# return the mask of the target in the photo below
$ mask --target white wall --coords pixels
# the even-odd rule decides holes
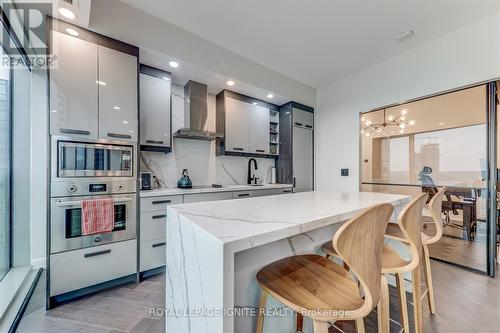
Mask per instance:
[[[318,190],[359,190],[359,112],[363,112],[382,106],[401,102],[439,92],[500,77],[500,13],[496,14],[389,59],[379,64],[317,89],[317,98],[315,138],[316,150],[316,185]],[[350,177],[340,177],[340,168],[350,168]]]
[[[159,179],[163,186],[174,187],[181,175],[182,169],[187,168],[194,185],[202,185],[215,183],[224,184],[247,184],[247,174],[248,158],[227,156],[215,156],[215,141],[202,141],[186,139],[173,139],[173,147],[172,152],[168,154],[152,152],[141,152],[141,171],[151,170]],[[174,85],[172,91],[172,128],[173,132],[184,126],[184,108],[183,87]],[[270,168],[275,164],[273,159],[257,158],[258,168],[254,174],[266,183],[270,182]],[[215,131],[215,95],[208,95],[208,114],[205,130]]]

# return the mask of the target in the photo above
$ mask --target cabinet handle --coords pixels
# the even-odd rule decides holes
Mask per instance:
[[[293,123],[297,126],[303,126],[303,124],[298,122]]]
[[[161,200],[157,201],[153,201],[152,203],[153,205],[160,204],[166,204],[171,203],[171,200]]]
[[[238,194],[238,197],[246,197],[250,196],[250,193],[241,193],[243,194]]]
[[[285,189],[287,190],[283,190],[283,193],[290,193],[293,191],[290,189]]]
[[[293,186],[295,189],[296,185],[296,177],[293,177]]]
[[[105,250],[89,253],[84,254],[85,259],[86,258],[102,255],[106,254],[111,253],[111,249],[107,249],[109,250]]]
[[[164,144],[164,141],[150,140],[146,140],[146,143],[157,144]]]
[[[166,218],[166,215],[164,214],[162,215],[156,215],[152,216],[152,219],[159,219]]]
[[[306,128],[313,128],[313,126],[309,125],[305,125]]]
[[[256,152],[264,153],[265,151],[266,150],[258,149],[257,148]]]
[[[70,134],[90,135],[90,132],[86,130],[79,130],[75,129],[61,128],[60,131],[61,133]]]
[[[162,242],[158,243],[152,244],[152,248],[154,248],[164,246],[166,245],[166,242]]]
[[[238,147],[233,147],[233,150],[242,151],[245,149]]]
[[[125,134],[111,133],[107,133],[107,136],[110,137],[115,138],[130,139],[132,138],[131,135]]]

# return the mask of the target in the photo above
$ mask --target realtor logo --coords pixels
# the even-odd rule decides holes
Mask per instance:
[[[47,2],[18,2],[14,3],[4,3],[2,6],[2,14],[4,22],[11,26],[8,29],[5,24],[1,36],[1,43],[3,47],[4,53],[1,60],[1,66],[8,66],[14,68],[25,63],[33,67],[40,68],[44,68],[53,67],[56,57],[49,54],[47,30],[47,23],[46,14],[52,14],[52,4]]]

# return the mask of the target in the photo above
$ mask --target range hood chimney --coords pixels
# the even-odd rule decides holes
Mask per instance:
[[[185,126],[173,134],[173,138],[182,138],[189,139],[210,141],[218,138],[222,138],[223,134],[205,130],[205,126],[208,118],[208,109],[207,102],[208,98],[207,85],[194,81],[189,80],[184,87],[184,118]]]

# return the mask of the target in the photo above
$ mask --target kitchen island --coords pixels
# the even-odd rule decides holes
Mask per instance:
[[[409,196],[364,192],[303,192],[303,193],[251,198],[247,199],[209,202],[171,206],[167,208],[167,241],[166,306],[166,324],[168,333],[179,332],[255,332],[255,312],[258,305],[260,290],[255,278],[257,271],[265,265],[281,258],[297,254],[317,252],[320,245],[331,238],[341,224],[363,209],[373,205],[388,202],[395,207],[394,217],[409,200]],[[276,310],[265,321],[264,331],[276,333],[293,331],[294,323],[291,312],[277,302],[270,300],[267,308]]]

